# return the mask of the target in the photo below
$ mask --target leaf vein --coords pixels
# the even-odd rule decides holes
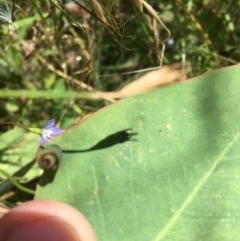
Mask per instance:
[[[177,211],[165,226],[152,240],[153,241],[159,241],[163,239],[174,227],[185,210],[193,201],[196,196],[207,181],[210,177],[218,165],[224,158],[226,155],[236,143],[239,139],[240,133],[238,132],[234,137],[231,142],[228,143],[228,144],[218,157],[215,160],[208,170],[207,172],[202,178],[195,186],[192,191],[188,196],[187,198],[180,207]]]

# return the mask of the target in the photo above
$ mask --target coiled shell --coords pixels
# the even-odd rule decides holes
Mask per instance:
[[[62,152],[61,148],[59,146],[55,145],[50,145],[43,149],[43,147],[40,147],[37,152],[36,155],[36,161],[42,170],[50,170],[55,171],[58,167],[60,163]]]

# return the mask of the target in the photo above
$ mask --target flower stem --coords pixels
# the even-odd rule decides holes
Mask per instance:
[[[0,169],[0,173],[2,174],[10,180],[14,186],[18,188],[20,190],[29,194],[35,195],[35,191],[24,186],[17,182],[14,177],[13,177],[3,170]]]

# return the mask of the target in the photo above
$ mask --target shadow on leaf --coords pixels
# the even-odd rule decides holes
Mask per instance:
[[[134,138],[132,137],[138,134],[130,131],[132,130],[129,128],[115,133],[110,135],[103,139],[93,146],[89,148],[85,149],[73,150],[62,150],[63,153],[77,153],[93,151],[108,148],[115,145],[123,143],[129,141],[136,141],[136,140],[131,138]]]
[[[93,146],[89,148],[85,149],[73,150],[61,150],[63,154],[64,153],[72,154],[75,153],[80,153],[94,151],[103,149],[108,148],[115,145],[123,143],[129,141],[137,141],[134,139],[132,139],[137,133],[132,132],[130,128],[128,129],[122,130],[110,135],[103,139]],[[53,182],[56,174],[57,170],[45,170],[41,178],[40,177],[39,185],[41,186],[45,186],[48,184]]]

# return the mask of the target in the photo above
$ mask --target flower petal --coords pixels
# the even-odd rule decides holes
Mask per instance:
[[[52,130],[53,134],[53,136],[57,136],[58,135],[62,132],[61,128],[57,127],[52,127],[54,128],[49,128]]]
[[[62,129],[58,127],[55,127],[55,119],[51,119],[53,120],[48,121],[45,127],[41,130],[41,134],[40,145],[42,145],[46,142],[50,140],[54,137],[62,133]]]
[[[52,119],[48,121],[44,128],[45,129],[53,128],[55,125],[55,119]]]
[[[40,139],[40,140],[39,144],[42,145],[47,141],[47,139],[43,137]]]

